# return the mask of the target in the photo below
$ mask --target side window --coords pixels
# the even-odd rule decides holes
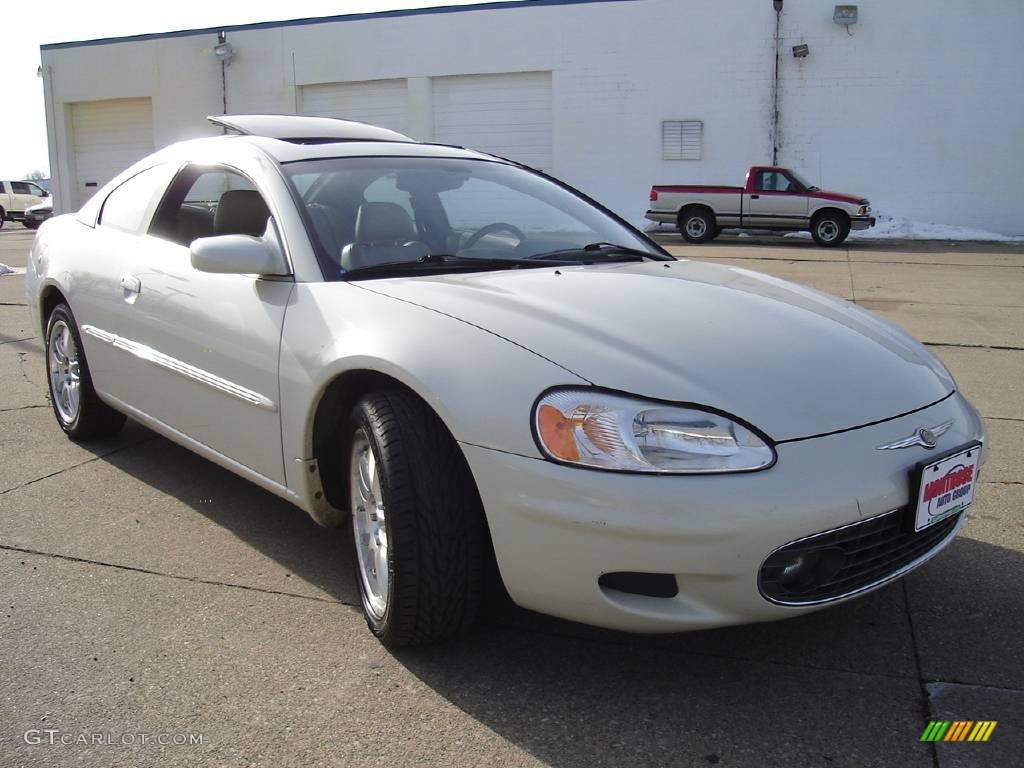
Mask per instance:
[[[46,196],[46,192],[40,187],[32,183],[28,183],[29,193],[36,196],[42,197]]]
[[[415,219],[415,215],[411,205],[409,193],[397,188],[397,173],[388,173],[367,186],[364,192],[365,202],[385,202],[394,203],[405,209],[409,214],[411,218]]]
[[[189,247],[195,239],[228,234],[241,234],[259,237],[265,233],[270,214],[269,209],[260,193],[248,178],[230,169],[199,166],[189,166],[179,172],[161,205],[150,231],[155,236]]]
[[[138,233],[144,230],[152,204],[156,196],[163,191],[166,180],[166,169],[159,165],[141,172],[124,182],[109,194],[103,204],[98,224],[131,233]]]
[[[782,173],[774,171],[759,171],[758,178],[757,189],[761,191],[768,191],[785,192],[790,190],[791,184],[790,180]]]
[[[13,194],[33,194],[28,183],[24,182],[15,181],[10,183]]]

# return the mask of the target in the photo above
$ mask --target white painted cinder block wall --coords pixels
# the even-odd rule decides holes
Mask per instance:
[[[227,70],[228,111],[289,113],[299,108],[299,88],[305,84],[409,78],[409,131],[418,138],[431,139],[430,77],[523,71],[552,71],[554,172],[633,221],[641,221],[651,183],[740,183],[747,166],[771,161],[772,82],[775,57],[775,15],[770,0],[624,0],[609,2],[495,8],[227,31],[238,56]],[[918,220],[963,225],[1009,234],[1024,234],[1024,212],[1016,188],[1024,174],[1024,91],[1019,85],[1024,59],[1018,31],[1024,27],[1024,4],[1017,0],[988,0],[979,4],[862,0],[852,36],[832,21],[833,0],[786,0],[781,23],[779,160],[825,187],[869,196],[877,209]],[[203,117],[222,112],[219,62],[207,51],[217,39],[214,31],[187,35],[43,50],[51,160],[58,205],[69,199],[74,169],[67,116],[71,102],[146,96],[153,100],[155,146],[216,132]],[[704,155],[701,161],[662,161],[661,122],[668,119],[704,120]],[[807,59],[793,59],[790,46],[804,41],[811,47]]]

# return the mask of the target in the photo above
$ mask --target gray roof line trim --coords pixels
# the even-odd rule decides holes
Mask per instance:
[[[193,36],[223,32],[228,33],[356,21],[444,14],[489,10],[499,10],[532,7],[544,7],[621,2],[636,2],[640,0],[509,0],[505,2],[488,2],[470,5],[426,7],[296,19],[202,28],[158,33],[151,33],[120,37],[103,38],[91,40],[61,42],[40,45],[40,50],[44,51]]]

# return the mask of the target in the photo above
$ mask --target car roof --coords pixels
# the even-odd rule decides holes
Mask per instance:
[[[280,163],[286,163],[315,159],[354,156],[392,156],[439,157],[496,160],[493,156],[454,146],[421,142],[392,130],[357,121],[329,118],[292,115],[224,115],[207,117],[212,123],[237,134],[182,143],[178,148],[195,148],[200,141],[207,146],[212,142],[234,141],[253,144]]]
[[[299,143],[313,143],[343,140],[397,141],[412,142],[411,138],[392,130],[359,121],[310,116],[268,114],[270,115],[236,115],[208,116],[207,121],[241,134],[261,136]]]

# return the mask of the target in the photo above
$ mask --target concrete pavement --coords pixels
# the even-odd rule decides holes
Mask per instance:
[[[778,275],[837,293],[890,317],[933,346],[986,417],[991,452],[966,529],[947,551],[907,579],[851,603],[792,621],[673,636],[641,637],[590,629],[511,609],[487,621],[467,639],[446,647],[387,653],[364,628],[343,534],[317,528],[299,510],[134,424],[108,443],[77,446],[64,439],[48,407],[38,334],[28,323],[20,276],[0,277],[0,660],[0,766],[407,766],[432,765],[677,766],[1011,766],[1024,750],[1024,592],[1024,469],[1024,247],[992,244],[858,244],[828,252],[798,240],[737,238],[695,248],[667,235],[664,241],[677,256],[721,261]],[[922,744],[918,737],[930,718],[1000,721],[986,744]],[[33,234],[11,224],[0,231],[0,262],[23,267]],[[46,728],[64,734],[132,735],[134,744],[47,744]],[[202,744],[139,744],[140,734],[202,734]],[[25,743],[28,730],[41,732],[42,744]]]

